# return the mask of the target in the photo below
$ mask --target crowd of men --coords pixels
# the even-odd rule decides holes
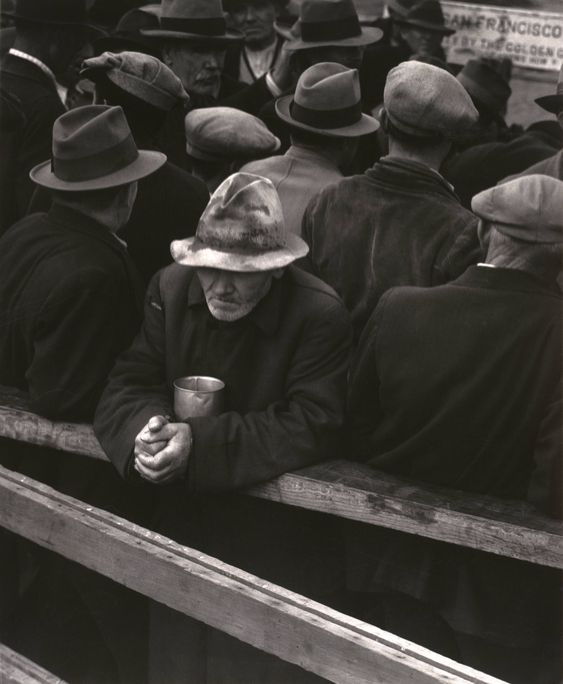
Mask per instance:
[[[563,69],[555,92],[538,98],[538,121],[526,129],[506,122],[511,64],[479,57],[462,66],[447,63],[441,39],[450,34],[438,0],[387,0],[385,17],[363,26],[350,0],[162,0],[160,4],[69,0],[17,0],[3,13],[0,124],[0,383],[27,391],[33,410],[54,420],[90,421],[111,465],[1,440],[0,463],[272,581],[510,682],[556,684],[561,676],[559,575],[554,570],[241,496],[237,490],[325,459],[347,457],[412,480],[501,498],[527,500],[545,514],[562,518],[562,339],[563,177],[562,173]],[[2,532],[0,638],[68,681],[134,683],[308,682],[320,679],[47,554]],[[226,384],[223,412],[181,420],[174,414],[173,381],[187,375],[213,376]]]

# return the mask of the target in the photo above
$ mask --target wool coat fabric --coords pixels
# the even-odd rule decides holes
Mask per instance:
[[[351,370],[349,411],[355,454],[375,468],[435,485],[511,499],[526,499],[532,479],[544,487],[540,497],[536,488],[535,498],[553,511],[561,506],[550,496],[560,490],[561,450],[560,439],[562,319],[561,294],[556,286],[517,270],[474,266],[454,282],[433,289],[397,288],[386,292],[366,326]],[[557,574],[549,569],[397,533],[383,532],[370,540],[378,553],[368,552],[366,534],[360,529],[349,535],[350,582],[357,589],[383,585],[431,603],[459,631],[513,647],[531,647],[548,637],[557,617]],[[558,409],[559,423],[553,440],[552,409]]]
[[[431,286],[443,284],[459,276],[469,265],[478,262],[481,254],[476,232],[477,218],[462,207],[450,185],[435,171],[419,163],[387,157],[361,175],[353,176],[323,190],[308,206],[303,219],[303,237],[311,247],[308,260],[311,271],[333,287],[342,298],[351,315],[357,339],[382,294],[391,287],[402,285]]]
[[[0,68],[0,80],[4,89],[18,99],[25,122],[19,133],[17,143],[13,147],[13,152],[10,164],[14,180],[15,194],[2,196],[2,203],[9,202],[13,203],[13,208],[10,214],[16,220],[24,216],[35,187],[29,176],[29,172],[33,166],[50,158],[51,154],[52,128],[55,120],[66,111],[56,89],[55,83],[34,64],[12,55],[8,54],[3,58]],[[8,154],[2,142],[2,154]]]
[[[536,163],[517,174],[504,178],[502,182],[505,182],[523,176],[537,174],[546,175],[563,181],[563,150],[559,150],[556,154]]]
[[[0,383],[29,391],[32,410],[51,418],[91,419],[106,379],[118,354],[129,345],[140,323],[143,291],[139,276],[124,246],[104,227],[74,211],[55,204],[47,214],[33,214],[24,218],[7,231],[0,240],[0,309],[2,321],[0,328]]]
[[[301,236],[301,231],[303,215],[310,200],[319,192],[327,186],[343,179],[342,174],[334,162],[317,150],[293,144],[284,155],[278,155],[251,162],[242,167],[241,171],[263,176],[272,181],[280,197],[285,220],[288,230]]]

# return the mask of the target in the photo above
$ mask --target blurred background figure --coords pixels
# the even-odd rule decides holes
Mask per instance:
[[[226,106],[192,110],[185,118],[186,148],[193,175],[205,183],[210,193],[214,192],[220,183],[246,163],[264,157],[278,150],[280,146],[280,140],[272,134],[261,120],[250,114]]]

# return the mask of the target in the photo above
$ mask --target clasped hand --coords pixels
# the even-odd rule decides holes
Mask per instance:
[[[168,484],[178,480],[185,476],[192,443],[192,437],[190,425],[183,423],[169,423],[164,416],[153,416],[136,437],[134,449],[135,461],[135,469],[146,480],[155,484]]]

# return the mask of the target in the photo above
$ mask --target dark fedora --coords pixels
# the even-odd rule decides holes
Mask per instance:
[[[420,0],[409,9],[404,15],[398,16],[395,20],[397,24],[402,24],[440,33],[446,36],[453,35],[456,31],[445,26],[445,18],[439,0]]]
[[[125,185],[149,175],[165,163],[166,155],[155,151],[138,150],[133,138],[122,108],[103,105],[89,105],[71,110],[60,116],[53,125],[52,159],[35,166],[30,172],[31,179],[37,184],[51,189],[65,191],[92,191]]]
[[[465,88],[474,101],[484,106],[492,113],[498,115],[503,114],[512,91],[506,79],[486,62],[481,59],[475,59],[467,62],[457,76],[458,80]]]
[[[291,30],[291,37],[284,46],[289,52],[326,46],[342,46],[346,47],[365,46],[376,42],[382,38],[383,33],[380,29],[373,27],[362,27],[352,0],[304,0],[301,6],[300,17]]]
[[[560,70],[555,94],[543,96],[535,99],[535,101],[540,107],[549,112],[554,114],[558,114],[563,111],[563,65]]]
[[[330,137],[357,137],[371,133],[379,128],[378,122],[372,117],[362,113],[361,95],[358,71],[333,62],[323,62],[310,67],[300,76],[294,95],[283,96],[277,100],[275,105],[277,116],[292,127]]]
[[[17,0],[15,7],[12,11],[2,12],[2,15],[18,22],[26,22],[36,24],[43,24],[81,27],[88,32],[99,35],[104,35],[105,31],[89,21],[86,0]]]
[[[114,30],[107,36],[96,40],[93,46],[96,54],[108,51],[109,52],[134,51],[141,52],[160,58],[160,50],[155,41],[141,35],[141,29],[159,29],[159,19],[161,8],[160,3],[146,5],[130,10],[121,17]]]
[[[222,9],[221,0],[173,0],[162,0],[162,4],[159,29],[141,30],[142,35],[155,38],[197,41],[206,43],[225,44],[244,40],[244,36],[236,31],[227,31],[226,19]]]

